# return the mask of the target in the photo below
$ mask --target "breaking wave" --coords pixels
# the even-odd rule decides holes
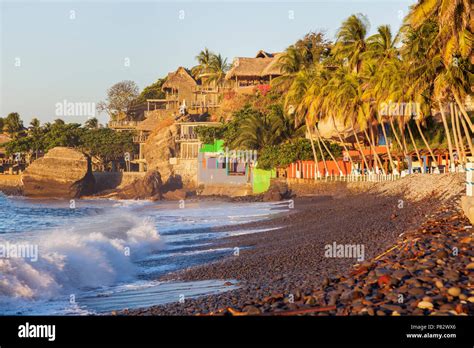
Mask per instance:
[[[135,279],[138,272],[138,267],[134,261],[145,256],[150,252],[158,250],[161,245],[159,234],[152,219],[138,217],[128,212],[121,211],[106,213],[79,219],[74,222],[70,222],[71,226],[45,231],[40,231],[28,233],[21,233],[21,241],[16,234],[15,243],[36,246],[38,251],[38,258],[36,262],[31,259],[14,257],[6,258],[0,258],[0,302],[6,301],[11,302],[14,297],[20,300],[41,300],[54,298],[60,296],[71,295],[84,290],[105,287]],[[0,245],[5,245],[12,242],[8,233],[0,236]]]

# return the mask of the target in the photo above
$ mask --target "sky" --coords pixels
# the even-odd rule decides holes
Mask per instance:
[[[0,118],[11,112],[19,112],[26,126],[34,116],[47,123],[61,117],[67,122],[84,122],[90,115],[91,106],[105,99],[107,89],[115,83],[124,80],[132,80],[142,89],[180,66],[189,67],[196,65],[195,56],[205,47],[228,58],[230,64],[235,56],[254,56],[260,48],[272,53],[281,51],[309,32],[323,30],[332,41],[342,21],[353,13],[367,14],[371,24],[370,34],[374,33],[378,25],[387,24],[396,32],[414,0],[311,0],[292,2],[263,0],[217,1],[106,1],[26,1],[0,0]],[[107,115],[97,115],[102,124],[107,121]],[[67,107],[74,107],[73,111],[67,112]],[[85,106],[83,110],[77,109],[80,105]]]

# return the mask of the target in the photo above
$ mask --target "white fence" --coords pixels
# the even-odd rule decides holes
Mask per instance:
[[[347,182],[375,182],[392,181],[400,179],[402,175],[396,174],[374,174],[358,175],[352,174],[350,175],[345,175],[337,176],[339,175],[318,176],[314,179],[316,180],[328,182],[336,181]]]
[[[470,162],[466,164],[466,195],[469,196],[473,196],[474,176],[474,163],[473,163]]]

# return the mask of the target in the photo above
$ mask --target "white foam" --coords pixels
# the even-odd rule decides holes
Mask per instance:
[[[148,218],[139,218],[123,211],[119,213],[111,213],[91,218],[77,225],[55,230],[33,234],[29,234],[28,238],[22,238],[24,242],[38,245],[39,259],[35,262],[20,258],[0,259],[0,302],[6,301],[10,303],[13,298],[34,300],[52,298],[66,294],[74,294],[82,289],[106,286],[133,279],[138,272],[137,266],[133,262],[135,257],[156,250],[160,247],[160,238],[152,220]]]

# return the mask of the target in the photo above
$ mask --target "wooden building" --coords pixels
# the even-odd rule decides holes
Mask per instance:
[[[233,87],[238,89],[243,87],[254,86],[262,84],[269,84],[272,79],[281,75],[282,75],[279,62],[279,58],[281,57],[281,53],[270,53],[260,50],[255,57],[239,57],[235,58],[231,68],[226,75],[226,79],[233,82]]]

